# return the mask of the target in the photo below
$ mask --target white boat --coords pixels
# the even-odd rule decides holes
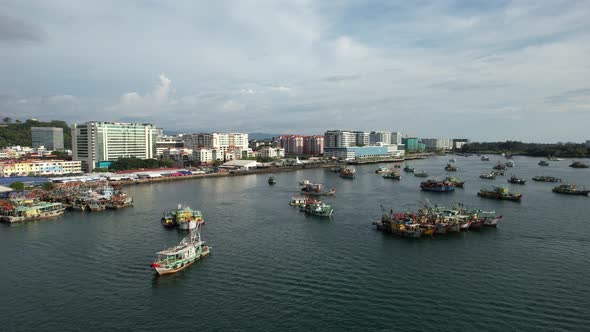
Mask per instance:
[[[302,186],[306,186],[313,183],[310,182],[312,181],[310,181],[306,179],[303,180],[298,183]]]
[[[301,207],[305,206],[306,202],[306,197],[292,197],[290,202],[289,205],[292,206],[296,206]]]
[[[159,252],[157,253],[158,257],[151,265],[159,275],[169,274],[177,272],[186,268],[203,257],[207,256],[210,252],[210,247],[206,245],[201,239],[200,234],[200,229],[198,226],[176,246]]]

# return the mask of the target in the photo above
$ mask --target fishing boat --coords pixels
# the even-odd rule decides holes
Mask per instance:
[[[569,167],[574,168],[588,168],[590,167],[589,165],[584,163],[580,161],[576,161],[569,165]]]
[[[483,222],[485,222],[481,219],[475,218],[471,220],[469,224],[469,230],[475,230],[479,229],[483,226]]]
[[[169,212],[173,217],[174,222],[178,229],[185,230],[192,230],[196,228],[205,222],[200,211],[194,210],[187,206],[184,207],[180,204],[178,204],[177,209],[169,211]]]
[[[61,203],[55,202],[46,202],[35,199],[26,199],[22,200],[7,201],[0,200],[0,221],[11,223],[31,221],[55,217],[63,215],[66,207]]]
[[[549,163],[546,161],[542,160],[540,161],[539,161],[538,165],[541,166],[549,166]]]
[[[504,155],[505,158],[508,159],[512,159],[513,156],[511,152],[506,152]]]
[[[337,191],[334,189],[327,190],[327,191],[323,189],[323,185],[319,184],[309,183],[302,188],[301,191],[306,193],[307,195],[318,196],[325,196],[334,195]]]
[[[379,174],[383,173],[387,173],[391,172],[391,170],[387,168],[383,167],[378,168],[375,172],[375,173]]]
[[[175,220],[174,215],[172,212],[168,211],[165,211],[161,220],[162,225],[166,228],[172,228],[176,227],[176,223]]]
[[[415,171],[415,169],[414,168],[409,166],[410,165],[404,165],[406,166],[402,169],[406,172],[410,172],[410,173]]]
[[[458,171],[458,167],[455,166],[451,164],[447,164],[444,169],[447,171]]]
[[[303,211],[307,214],[322,217],[331,217],[334,211],[331,206],[320,201],[307,199],[306,203],[305,204],[302,208]]]
[[[504,164],[506,165],[506,166],[511,168],[515,166],[514,162],[511,160],[510,160]]]
[[[479,177],[483,179],[495,179],[496,177],[497,176],[493,173],[484,173],[479,176]]]
[[[502,216],[496,216],[496,212],[494,211],[477,211],[477,216],[480,221],[482,221],[482,225],[488,227],[496,227],[498,222],[504,217]]]
[[[417,177],[428,177],[428,173],[427,173],[424,171],[420,171],[418,172],[414,172],[414,176]]]
[[[88,210],[93,212],[104,211],[106,208],[106,202],[102,200],[95,199],[88,201],[87,206]]]
[[[472,221],[471,219],[467,218],[462,218],[459,225],[461,231],[465,231],[469,229],[471,225]]]
[[[339,174],[340,176],[340,177],[348,179],[353,179],[355,178],[356,170],[354,169],[344,168],[346,169],[342,169]]]
[[[533,181],[542,182],[554,182],[552,183],[558,182],[562,182],[562,179],[556,177],[550,176],[536,176],[532,178]]]
[[[501,170],[492,170],[491,173],[492,174],[496,176],[504,176],[505,174],[505,172]]]
[[[119,209],[133,206],[133,201],[132,197],[128,197],[127,195],[119,195],[117,196],[113,196],[110,201],[109,199],[106,203],[106,208],[109,209]]]
[[[454,191],[455,188],[453,184],[449,182],[445,181],[438,181],[430,179],[426,181],[421,183],[420,186],[421,190],[425,191],[440,192],[449,192]]]
[[[289,203],[290,206],[299,207],[304,207],[306,202],[306,197],[302,197],[301,196],[297,197],[291,197],[291,201]]]
[[[383,176],[383,178],[388,179],[400,180],[401,178],[401,177],[400,173],[392,171],[391,172],[385,173]]]
[[[299,181],[299,185],[304,186],[305,186],[312,183],[312,182],[306,179],[305,179],[301,181]]]
[[[523,195],[519,193],[511,193],[507,188],[499,187],[495,187],[491,190],[486,189],[482,189],[476,194],[483,198],[495,199],[499,200],[520,201]]]
[[[270,176],[268,180],[268,184],[271,185],[273,185],[277,183],[276,177],[274,176]]]
[[[552,189],[553,192],[562,194],[575,195],[583,195],[587,196],[590,192],[590,190],[580,189],[576,187],[578,186],[571,184],[565,184],[556,187]]]
[[[211,248],[204,243],[201,239],[199,226],[190,232],[177,246],[166,249],[157,253],[158,257],[151,265],[159,275],[171,274],[182,270],[186,268],[202,258],[209,255]]]
[[[506,165],[499,162],[497,164],[493,166],[493,169],[496,170],[506,170],[507,168],[507,166]]]
[[[490,159],[490,158],[484,155],[480,157],[481,161],[489,161]]]
[[[519,184],[524,185],[526,182],[526,180],[519,178],[514,175],[512,175],[507,181],[510,183],[515,184]]]
[[[455,187],[459,188],[463,188],[465,182],[455,177],[449,176],[447,176],[444,180],[450,183]]]

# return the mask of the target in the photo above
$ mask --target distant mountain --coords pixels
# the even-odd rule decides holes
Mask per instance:
[[[247,137],[251,140],[253,139],[258,140],[269,139],[271,138],[280,136],[280,134],[276,134],[258,133],[250,133],[248,134],[249,136]]]

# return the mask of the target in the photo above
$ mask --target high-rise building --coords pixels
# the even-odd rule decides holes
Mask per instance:
[[[279,137],[279,146],[284,149],[284,154],[296,155],[300,155],[304,154],[303,149],[304,151],[304,137],[300,135],[285,135]]]
[[[421,143],[419,139],[415,137],[406,137],[408,138],[403,138],[402,141],[405,146],[405,150],[408,151],[413,152],[411,151],[416,151],[420,150],[420,143]]]
[[[224,152],[229,150],[233,150],[237,148],[244,150],[248,150],[248,134],[242,133],[201,133],[197,134],[183,135],[184,146],[195,150],[201,148],[220,150]]]
[[[80,125],[73,124],[72,129],[72,140],[73,160],[81,160],[84,171],[92,172],[100,162],[110,161],[114,161],[120,158],[125,158],[134,157],[140,159],[151,159],[155,157],[156,153],[156,128],[151,124],[120,123],[91,121]]]
[[[391,135],[391,144],[402,144],[402,140],[403,136],[401,132],[392,132]]]
[[[425,139],[421,139],[421,142],[425,144],[426,149],[431,150],[450,150],[452,147],[451,140],[449,139],[427,138]]]
[[[369,132],[359,131],[355,131],[354,134],[355,134],[356,146],[366,146],[370,145],[370,134]]]
[[[453,139],[452,142],[452,149],[461,149],[463,146],[464,145],[469,143],[469,139]]]
[[[325,148],[337,148],[355,146],[357,145],[357,135],[355,132],[349,131],[334,130],[330,130],[325,132]]]
[[[312,155],[316,156],[323,155],[324,151],[324,136],[318,135],[312,136],[303,136],[303,153],[306,155]]]
[[[374,145],[378,143],[390,144],[392,141],[392,134],[391,132],[381,131],[372,131],[370,134],[370,145]],[[398,143],[393,143],[396,144]]]
[[[33,148],[38,148],[41,146],[48,150],[64,150],[64,139],[63,128],[55,127],[31,127],[31,131],[32,145]]]

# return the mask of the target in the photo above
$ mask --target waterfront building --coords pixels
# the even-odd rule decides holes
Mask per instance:
[[[398,145],[402,144],[402,140],[403,136],[401,132],[392,132],[391,135],[391,144],[398,144]]]
[[[114,161],[120,158],[126,158],[151,159],[156,157],[156,131],[154,125],[150,124],[122,123],[90,121],[80,125],[74,124],[72,127],[72,140],[73,160],[81,161],[83,170],[88,172],[92,172],[98,163],[106,161]]]
[[[281,148],[271,147],[264,147],[258,151],[258,156],[262,157],[275,158],[281,158],[285,157],[285,149]]]
[[[379,146],[387,148],[387,153],[389,156],[396,157],[403,157],[405,154],[404,144],[387,144],[379,142],[374,146]]]
[[[199,164],[208,164],[213,162],[213,153],[211,149],[201,148],[200,149],[194,150],[193,151],[193,161],[194,161]]]
[[[355,146],[366,146],[370,145],[370,133],[362,131],[356,131],[354,132],[355,136]]]
[[[449,150],[452,148],[452,144],[450,139],[430,138],[426,138],[419,140],[424,144],[426,149],[429,150]]]
[[[382,158],[389,157],[388,148],[384,146],[368,146],[360,147],[354,146],[356,147],[329,148],[325,148],[324,156],[328,157],[332,157],[337,159],[348,160],[360,160],[370,158]]]
[[[181,135],[175,136],[168,136],[165,135],[157,137],[156,146],[156,156],[161,157],[166,149],[176,149],[184,147],[184,142]]]
[[[318,156],[323,155],[324,151],[324,136],[318,135],[311,136],[303,136],[303,154],[306,155]]]
[[[33,148],[38,148],[42,146],[49,150],[64,150],[64,139],[63,128],[55,127],[31,127],[31,131],[32,145]]]
[[[324,146],[324,136],[318,135],[309,136],[295,135],[284,135],[279,137],[279,146],[285,150],[285,154],[290,155],[313,155],[317,156],[323,154]]]
[[[383,131],[372,131],[370,134],[370,144],[372,145],[376,145],[377,143],[390,144],[392,143],[392,134],[391,132]],[[399,143],[395,143],[393,144],[397,144]]]
[[[464,145],[469,143],[469,140],[467,139],[453,139],[452,142],[452,149],[461,149],[463,146]]]
[[[402,143],[405,145],[406,151],[410,152],[414,152],[420,150],[420,146],[419,144],[421,143],[419,139],[415,137],[407,137],[402,139]]]
[[[324,136],[325,138],[325,148],[337,148],[348,147],[357,145],[357,136],[355,132],[349,131],[334,130],[330,130],[325,132]]]
[[[220,166],[218,167],[222,169],[235,170],[247,170],[258,167],[258,162],[254,160],[233,160],[228,162],[227,162]]]
[[[201,148],[212,149],[217,149],[223,151],[223,152],[239,148],[240,151],[248,149],[248,134],[244,133],[217,133],[200,133],[185,135],[183,135],[184,146],[193,150]]]
[[[304,137],[300,135],[284,135],[279,137],[279,146],[284,149],[284,153],[292,155],[300,155],[304,154],[303,150],[304,146]]]
[[[51,160],[20,160],[16,161],[10,161],[0,162],[0,176],[7,177],[15,175],[23,176],[32,175],[36,176],[51,175],[76,174],[82,173],[81,162],[77,161]]]

